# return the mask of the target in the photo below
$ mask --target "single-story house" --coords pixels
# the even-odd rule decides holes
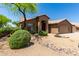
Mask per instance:
[[[55,21],[53,20],[51,21],[49,17],[46,15],[40,15],[42,16],[38,16],[34,18],[26,20],[25,22],[24,19],[21,19],[20,22],[21,27],[23,27],[23,23],[26,22],[26,27],[24,28],[30,31],[34,31],[37,32],[42,31],[40,30],[46,31],[50,33],[71,33],[77,31],[75,29],[75,25],[72,25],[67,19],[63,19]]]

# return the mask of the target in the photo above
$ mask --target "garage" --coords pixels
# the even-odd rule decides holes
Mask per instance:
[[[69,33],[70,31],[68,26],[67,25],[63,25],[59,27],[59,33]]]
[[[64,34],[65,33],[72,33],[72,24],[66,19],[61,20],[53,21],[49,24],[51,25],[50,28],[49,32],[57,34],[56,33]]]

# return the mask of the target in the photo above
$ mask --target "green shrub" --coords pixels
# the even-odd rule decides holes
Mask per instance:
[[[11,34],[18,30],[20,30],[22,29],[18,27],[14,27],[11,33]]]
[[[11,34],[20,29],[21,28],[17,27],[5,26],[6,27],[1,27],[0,30],[0,38],[5,36],[9,34]]]
[[[47,36],[49,34],[45,31],[39,31],[38,35],[39,34],[41,36]]]
[[[29,32],[25,30],[18,30],[14,32],[8,40],[10,48],[17,49],[17,48],[21,48],[27,45],[30,41],[31,40],[31,36]]]
[[[4,27],[3,28],[3,32],[6,32],[11,33],[11,30],[12,32],[14,28],[10,26],[6,26]]]
[[[0,38],[5,36],[9,34],[10,34],[13,29],[14,28],[8,27],[3,27],[1,28],[0,29]]]
[[[3,35],[3,28],[0,28],[0,37],[4,36]]]
[[[37,32],[33,31],[29,31],[31,34],[35,34]]]

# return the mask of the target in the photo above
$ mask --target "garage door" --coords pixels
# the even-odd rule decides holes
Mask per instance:
[[[69,33],[70,31],[69,32],[69,27],[67,25],[63,25],[59,27],[59,33]]]
[[[51,28],[51,33],[55,33],[54,34],[58,33],[58,28]]]

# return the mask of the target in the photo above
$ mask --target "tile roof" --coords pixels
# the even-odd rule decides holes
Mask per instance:
[[[20,17],[20,22],[23,22],[24,21],[24,17]],[[33,20],[31,18],[27,18],[28,21]]]
[[[65,18],[61,19],[55,20],[49,20],[48,23],[51,24],[59,23],[67,19]]]
[[[32,20],[38,17],[44,16],[48,17],[48,19],[50,18],[46,15],[41,15],[39,16],[38,16],[34,18],[29,18],[31,19],[27,18],[27,20]],[[24,17],[20,17],[20,22],[23,22],[24,21]]]

